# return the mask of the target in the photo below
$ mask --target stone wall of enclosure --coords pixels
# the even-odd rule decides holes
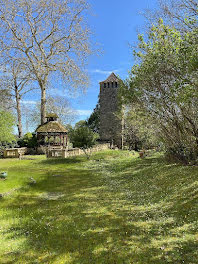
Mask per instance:
[[[47,154],[46,152],[47,158],[66,158],[76,156],[83,155],[84,153],[84,151],[83,150],[78,148],[68,149],[55,149],[51,148],[53,149],[48,149]],[[96,145],[93,147],[87,150],[88,153],[97,152],[109,149],[110,148],[110,144],[108,143],[104,144],[100,144]]]
[[[6,158],[18,158],[23,155],[25,155],[27,152],[27,148],[25,147],[21,148],[15,148],[5,149],[3,153],[3,157]]]

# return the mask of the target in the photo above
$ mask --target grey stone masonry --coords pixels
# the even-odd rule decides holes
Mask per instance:
[[[118,92],[120,81],[120,79],[113,73],[104,81],[100,82],[100,130],[99,132],[101,141],[107,141],[114,144],[114,145],[119,147],[120,149],[122,146],[122,118],[118,116],[120,105],[119,106],[118,96]]]

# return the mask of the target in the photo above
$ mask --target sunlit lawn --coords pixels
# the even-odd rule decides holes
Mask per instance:
[[[177,264],[198,264],[198,167],[183,166],[166,162],[161,154],[156,154],[141,160],[137,155],[123,151],[107,151],[95,154],[88,162],[85,157],[60,160],[46,160],[44,156],[37,156],[30,160],[0,160],[0,171],[8,171],[8,179],[0,182],[0,193],[4,195],[0,200],[0,263],[36,263],[77,263],[81,264],[86,263],[147,264],[151,263],[156,264],[172,263]],[[29,180],[30,176],[36,180],[36,184],[30,185]]]

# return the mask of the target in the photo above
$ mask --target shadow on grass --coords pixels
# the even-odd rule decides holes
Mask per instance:
[[[98,161],[93,159],[86,167],[82,166],[83,159],[54,160],[54,164],[74,165],[67,169],[58,172],[58,176],[54,176],[54,171],[48,171],[46,177],[37,182],[34,186],[26,188],[11,200],[4,200],[2,205],[8,213],[1,218],[7,221],[14,217],[16,219],[4,233],[7,241],[24,240],[21,247],[17,250],[11,250],[3,255],[3,263],[108,263],[124,263],[153,264],[178,263],[195,264],[198,258],[196,237],[198,209],[196,204],[198,186],[196,182],[197,173],[194,169],[168,164],[161,157],[157,158],[139,159],[106,160]],[[51,160],[41,161],[41,164],[52,165]],[[100,165],[101,173],[98,173],[97,164]]]
[[[51,165],[66,164],[64,165],[71,164],[72,164],[84,162],[86,161],[82,158],[84,157],[72,157],[70,158],[65,158],[67,159],[61,158],[53,158],[49,159],[51,158],[44,160],[42,160],[41,163],[45,165]]]

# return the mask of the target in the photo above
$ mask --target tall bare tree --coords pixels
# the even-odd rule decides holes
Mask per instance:
[[[47,96],[46,101],[46,109],[47,113],[54,113],[58,115],[58,118],[60,122],[64,125],[67,125],[73,123],[77,117],[77,113],[72,107],[68,99],[64,97],[56,95],[54,96]],[[31,110],[28,114],[29,119],[32,125],[32,127],[36,128],[40,123],[39,120],[39,115],[40,103],[37,103]]]
[[[198,26],[198,1],[196,0],[158,0],[158,8],[151,10],[146,10],[144,13],[145,17],[150,21],[150,26],[152,26],[153,22],[158,22],[159,18],[164,18],[165,22],[173,26],[178,30],[182,32],[187,32],[185,31],[190,30],[196,26]]]
[[[31,82],[34,80],[30,71],[27,70],[26,64],[23,60],[15,58],[10,58],[4,61],[4,68],[2,67],[3,71],[2,72],[2,76],[0,82],[0,84],[2,88],[12,102],[11,106],[15,108],[16,109],[17,117],[18,136],[21,138],[23,133],[22,124],[21,100],[23,96],[34,89],[36,88],[32,86],[31,87]]]
[[[189,29],[194,27],[194,23],[189,23],[188,19],[189,20],[196,23],[196,25],[198,21],[196,21],[198,18],[198,1],[196,0],[159,0],[159,4],[160,8],[161,11],[176,28],[182,30],[189,30]]]
[[[57,96],[53,96],[47,97],[47,106],[46,108],[49,113],[56,113],[58,116],[61,123],[65,125],[68,124],[72,124],[70,123],[74,122],[77,116],[77,112],[73,109],[68,99],[64,97],[55,95]]]
[[[85,69],[85,65],[87,57],[91,52],[89,39],[90,33],[86,23],[84,13],[89,8],[85,0],[19,0],[15,1],[11,0],[2,0],[0,4],[0,28],[1,26],[0,39],[1,49],[5,50],[11,54],[15,52],[27,58],[28,65],[37,80],[41,90],[41,123],[45,123],[46,101],[46,92],[48,79],[51,74],[55,73],[60,75],[58,76],[67,81],[69,87],[75,87],[86,86],[88,79]]]

